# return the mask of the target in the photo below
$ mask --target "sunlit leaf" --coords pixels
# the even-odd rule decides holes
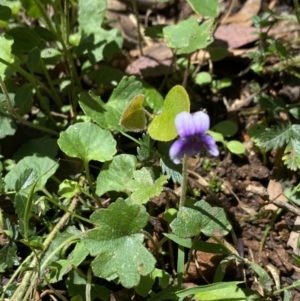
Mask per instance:
[[[185,89],[181,86],[177,85],[172,88],[167,95],[165,101],[162,113],[154,118],[148,128],[149,135],[155,140],[162,141],[168,141],[172,140],[177,136],[177,132],[175,126],[175,119],[176,115],[184,111],[189,112],[190,110],[190,104],[189,97]]]
[[[179,49],[177,51],[178,54],[186,54],[191,53],[199,49],[203,49],[204,48],[213,42],[212,28],[213,24],[213,20],[206,20],[200,25],[194,17],[189,18],[189,19],[182,21],[177,24],[164,27],[163,30],[164,36],[167,41],[167,45],[171,48]]]
[[[109,131],[101,129],[98,125],[90,123],[78,123],[71,126],[65,131],[60,133],[60,137],[57,142],[62,151],[64,151],[68,156],[73,157],[80,158],[83,162],[88,162],[92,160],[103,162],[111,160],[116,152],[116,142],[112,135]]]
[[[180,237],[186,238],[196,236],[201,232],[207,236],[222,236],[228,234],[231,228],[231,226],[227,219],[223,208],[211,207],[208,203],[203,200],[194,203],[193,208],[181,207],[178,213],[177,217],[170,225],[174,233]]]
[[[82,92],[80,95],[80,99],[79,103],[85,114],[91,118],[104,129],[117,130],[126,130],[125,128],[119,125],[119,122],[122,114],[130,102],[136,95],[141,93],[142,89],[142,84],[133,77],[134,76],[128,77],[125,76],[119,84],[113,91],[107,103],[105,103],[97,96],[91,93],[89,94]]]
[[[149,216],[143,206],[132,204],[128,204],[122,200],[118,200],[106,209],[101,209],[93,213],[90,217],[91,221],[99,225],[99,227],[88,233],[84,242],[86,247],[92,256],[97,256],[91,264],[94,274],[99,277],[112,280],[118,277],[122,285],[127,288],[133,287],[139,284],[141,275],[147,275],[153,271],[155,263],[155,259],[147,250],[143,244],[143,235],[138,232],[147,224]]]

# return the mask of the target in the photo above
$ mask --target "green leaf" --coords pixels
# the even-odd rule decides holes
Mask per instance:
[[[202,241],[194,241],[193,245],[193,249],[203,252],[215,254],[226,254],[230,255],[231,253],[229,250],[222,245],[214,243],[210,243]]]
[[[83,92],[80,94],[80,98],[79,102],[82,109],[87,116],[91,118],[104,129],[117,130],[125,130],[124,127],[120,126],[119,123],[122,114],[130,102],[136,95],[141,93],[142,88],[142,84],[138,81],[132,76],[129,77],[125,76],[119,84],[114,90],[106,104],[100,98],[95,95],[91,93],[89,95]]]
[[[245,153],[246,148],[245,148],[244,144],[241,143],[241,142],[234,140],[227,142],[226,145],[226,146],[230,152],[236,154],[240,155]]]
[[[137,161],[135,156],[126,154],[122,154],[114,157],[112,161],[113,162],[105,163],[97,179],[96,188],[96,195],[100,196],[109,191],[117,191],[124,192],[129,196],[130,192],[126,186],[129,179],[131,179],[136,168]]]
[[[201,232],[207,236],[223,236],[227,234],[231,230],[231,226],[228,221],[225,213],[222,208],[215,207],[211,207],[208,203],[203,200],[194,203],[193,208],[181,207],[178,213],[177,217],[170,225],[173,231],[177,236],[185,238],[190,237],[196,236]]]
[[[33,94],[32,87],[30,84],[24,84],[26,85],[22,85],[16,92],[14,100],[15,106],[17,106],[17,113],[22,116],[30,111],[32,107],[33,98]]]
[[[15,243],[9,243],[1,248],[0,251],[0,262],[2,262],[6,264],[6,269],[11,269],[14,265],[18,263],[18,257],[16,253],[17,251],[17,247]]]
[[[17,127],[11,115],[9,113],[8,115],[7,108],[6,99],[5,95],[1,94],[0,95],[0,139],[1,139],[7,136],[11,136],[14,135]],[[9,94],[10,98],[14,96],[15,95]],[[1,71],[1,62],[0,64],[0,73]],[[0,48],[0,54],[1,52],[1,46]],[[1,42],[1,38],[0,36],[0,40]]]
[[[16,182],[15,189],[18,193],[21,190],[23,190],[30,186],[36,181],[37,177],[37,172],[29,167],[22,172]]]
[[[168,273],[163,270],[158,269],[154,269],[149,275],[143,276],[142,276],[139,284],[135,287],[135,291],[141,296],[146,297],[149,293],[150,292],[152,287],[155,282],[156,278],[158,278],[159,283],[160,287],[164,288],[168,286],[171,277]]]
[[[164,36],[167,41],[167,45],[171,48],[178,49],[176,54],[186,54],[191,53],[199,49],[203,49],[207,46],[213,42],[213,37],[211,32],[213,27],[213,20],[206,20],[200,25],[194,17],[189,18],[189,19],[182,21],[175,25],[166,26],[163,30]]]
[[[145,161],[150,160],[153,156],[153,152],[150,150],[152,150],[154,145],[154,141],[151,139],[149,135],[144,133],[140,139],[138,140],[142,143],[141,144],[138,148],[137,146],[137,159],[140,161]]]
[[[14,62],[14,58],[12,54],[12,45],[14,44],[14,40],[10,37],[6,35],[2,36],[0,36],[0,46],[1,44],[0,51],[0,58],[8,62],[8,63],[12,63]],[[2,80],[4,80],[10,76],[13,72],[13,70],[6,65],[1,62],[0,63],[0,75],[2,78]]]
[[[39,64],[41,56],[41,52],[39,48],[38,47],[35,47],[29,52],[28,57],[26,63],[27,66],[30,72],[34,72],[37,67]]]
[[[89,35],[93,33],[99,28],[101,28],[102,23],[104,19],[106,10],[107,2],[106,0],[100,0],[96,1],[92,0],[79,0],[78,3],[78,20],[80,29],[87,35]]]
[[[155,117],[151,123],[148,128],[149,135],[155,140],[162,141],[169,141],[174,139],[177,135],[175,124],[175,119],[176,115],[184,111],[190,112],[190,103],[188,95],[185,89],[181,86],[177,85],[172,88],[167,95],[164,104],[163,111],[160,115]]]
[[[154,182],[150,171],[146,167],[141,169],[133,172],[133,178],[127,182],[125,186],[128,190],[132,192],[130,199],[133,203],[142,204],[146,203],[150,198],[157,196],[160,194],[163,188],[163,185],[167,183],[167,176],[161,176]]]
[[[76,296],[71,299],[71,301],[86,300],[86,293],[85,295],[87,283],[86,279],[83,278],[78,275],[76,271],[73,270],[68,273],[68,278],[66,279],[66,283],[68,290],[70,296]],[[97,284],[93,283],[91,285],[91,300],[100,299],[104,301],[108,301],[112,292],[104,286],[101,286]],[[78,297],[82,299],[75,298]]]
[[[96,194],[100,196],[109,191],[114,191],[123,192],[130,196],[130,201],[140,204],[145,203],[152,197],[157,196],[161,193],[163,186],[166,182],[166,177],[162,176],[154,182],[150,171],[145,168],[135,171],[137,162],[135,156],[123,154],[114,157],[111,163],[105,164],[97,179],[96,190]]]
[[[212,130],[217,132],[221,134],[225,137],[230,137],[234,136],[237,132],[238,131],[238,127],[236,123],[229,120],[225,120],[218,123],[212,128]]]
[[[21,0],[22,6],[23,6],[25,10],[27,15],[36,19],[37,19],[42,16],[39,8],[37,4],[36,5],[36,1],[32,0]],[[43,0],[45,1],[41,1],[41,3],[47,3],[47,1]]]
[[[219,80],[213,80],[212,83],[212,87],[217,90],[219,91],[224,88],[230,87],[232,84],[232,82],[230,78],[223,78]]]
[[[223,135],[219,133],[209,130],[208,129],[207,134],[208,134],[212,136],[216,142],[220,142],[225,143],[225,141]]]
[[[91,71],[89,74],[89,78],[93,80],[97,86],[102,86],[110,88],[114,88],[120,83],[122,79],[125,75],[125,73],[118,69],[106,65],[102,65],[99,69]]]
[[[0,20],[3,21],[8,21],[10,18],[12,14],[12,12],[10,8],[8,6],[0,5]]]
[[[286,144],[290,141],[292,133],[291,134],[291,129],[288,123],[281,123],[278,125],[272,126],[271,128],[267,128],[265,131],[258,135],[258,136],[254,134],[253,137],[257,142],[259,146],[265,148],[267,151],[270,150],[279,148]]]
[[[272,280],[271,278],[264,268],[263,268],[257,264],[253,262],[252,261],[249,267],[259,276],[258,280],[261,285],[266,291],[271,292],[272,290]]]
[[[21,59],[24,54],[24,52],[29,52],[34,48],[39,46],[41,40],[34,30],[28,27],[15,27],[6,32],[8,33],[7,34],[13,37],[14,41],[13,45],[12,46],[12,53],[19,56]]]
[[[95,27],[95,31],[87,36],[82,37],[79,45],[75,49],[74,47],[74,52],[79,56],[85,56],[87,55],[91,64],[94,64],[104,59],[110,60],[113,58],[114,54],[120,52],[122,48],[123,43],[123,39],[121,34],[119,30],[117,29],[106,30],[100,27],[96,28]]]
[[[172,179],[173,182],[177,183],[181,183],[182,181],[182,175],[180,169],[182,167],[181,163],[180,165],[175,165],[173,161],[172,161],[168,158],[161,158],[159,161],[159,163],[163,173],[166,174],[168,179]],[[174,165],[174,168],[171,166]]]
[[[58,167],[57,162],[47,157],[40,157],[33,156],[29,157],[26,157],[18,162],[13,168],[5,177],[6,191],[15,190],[20,186],[20,176],[24,173],[26,174],[28,170],[33,170],[36,174],[36,178],[40,178],[39,179],[35,187],[35,191],[42,190],[45,186],[46,183],[51,176],[54,175]],[[33,183],[22,190],[28,192],[34,183]],[[28,176],[31,177],[31,172]]]
[[[69,227],[63,232],[58,233],[55,237],[51,242],[48,248],[44,254],[40,263],[42,265],[45,260],[47,260],[48,264],[48,266],[51,265],[52,262],[55,262],[62,258],[60,258],[60,254],[57,254],[58,252],[53,255],[52,253],[57,249],[68,239],[75,234],[80,233],[80,231],[71,227]],[[50,254],[52,256],[51,259],[47,258],[49,257]]]
[[[295,171],[299,169],[300,169],[300,142],[299,140],[291,139],[291,140],[287,145],[284,152],[282,159],[285,165],[287,165],[288,168]]]
[[[146,126],[146,118],[143,105],[144,103],[144,95],[140,94],[136,96],[135,96],[126,108],[122,114],[120,121],[120,124],[130,131],[138,132],[144,130]]]
[[[98,126],[94,124],[90,123],[78,123],[74,125],[71,125],[67,130],[61,133],[59,138],[57,142],[62,151],[66,153],[68,156],[73,157],[80,158],[83,162],[88,162],[92,160],[103,162],[111,160],[116,152],[116,142],[110,132],[102,129]]]
[[[177,215],[177,211],[178,213],[177,209],[173,208],[170,208],[166,210],[163,215],[163,218],[166,222],[170,224],[176,217]]]
[[[154,39],[159,39],[163,38],[163,28],[167,26],[164,24],[160,24],[158,25],[150,26],[146,28],[144,32],[145,36],[148,36]]]
[[[128,204],[122,200],[118,200],[106,209],[101,209],[93,213],[90,218],[93,223],[99,224],[99,227],[88,233],[84,242],[86,247],[92,256],[97,256],[91,264],[93,271],[96,276],[110,280],[115,279],[117,276],[124,287],[129,288],[136,286],[140,281],[141,275],[145,276],[153,271],[155,263],[155,259],[147,250],[143,244],[143,235],[138,232],[148,223],[149,216],[143,206],[132,204]]]
[[[254,292],[249,289],[243,289],[238,286],[241,282],[220,282],[222,283],[217,283],[206,285],[191,288],[180,291],[175,294],[179,297],[183,298],[189,295],[193,295],[194,297],[193,299],[209,301],[250,301],[262,301],[262,299]]]
[[[221,47],[212,47],[208,49],[210,55],[210,59],[214,62],[219,61],[223,59],[227,56],[229,52],[228,52],[227,48]]]
[[[165,236],[179,245],[184,247],[187,248],[191,249],[192,247],[192,242],[190,238],[182,238],[177,236],[177,235],[169,233],[163,233],[164,235]]]
[[[57,140],[49,137],[50,136],[43,136],[43,137],[35,139],[30,140],[23,144],[17,151],[13,156],[14,161],[18,161],[25,157],[34,155],[38,157],[48,157],[54,159],[57,153],[58,149]]]
[[[54,283],[60,281],[65,274],[69,272],[73,267],[77,268],[82,262],[85,259],[89,252],[88,251],[85,247],[83,242],[82,241],[77,243],[73,251],[69,254],[67,259],[62,259],[52,262],[50,270],[51,270],[50,274],[48,278],[51,283]]]
[[[143,88],[142,89],[142,94],[146,95],[145,96],[145,100],[144,105],[145,109],[149,110],[150,111],[154,114],[157,114],[161,112],[163,108],[164,100],[161,94],[153,87],[146,82],[144,81],[142,81]]]
[[[70,199],[77,193],[80,192],[80,186],[77,182],[69,180],[64,180],[59,186],[58,194],[63,197]]]
[[[195,76],[194,82],[199,85],[206,85],[211,83],[212,79],[212,78],[210,74],[211,73],[205,72],[199,72],[198,74],[197,72],[196,78]]]
[[[265,123],[256,123],[249,127],[248,133],[252,141],[257,145],[259,145],[260,139],[261,134],[266,130],[267,126]]]
[[[202,16],[206,16],[208,17],[215,18],[218,16],[220,8],[220,4],[219,4],[218,0],[200,0],[202,1],[196,0],[187,0],[188,2],[196,13]]]

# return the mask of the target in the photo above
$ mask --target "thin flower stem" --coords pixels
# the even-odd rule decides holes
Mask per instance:
[[[186,87],[189,74],[190,65],[191,61],[191,56],[189,53],[188,57],[188,61],[187,66],[185,71],[183,80],[182,85],[185,89]]]
[[[186,198],[187,184],[188,177],[187,174],[187,157],[185,154],[182,161],[182,180],[181,191],[181,195],[179,203],[179,209],[184,206]]]

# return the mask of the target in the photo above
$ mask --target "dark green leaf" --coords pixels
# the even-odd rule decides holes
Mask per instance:
[[[12,13],[11,9],[7,6],[0,5],[0,20],[3,21],[8,21],[10,18],[12,14]]]
[[[277,149],[283,146],[289,142],[291,138],[292,132],[291,134],[291,129],[288,123],[281,123],[278,125],[273,126],[270,128],[268,128],[257,136],[253,134],[253,138],[257,141],[258,145],[266,149],[267,150]]]
[[[49,137],[47,135],[40,138],[30,140],[23,144],[17,151],[14,155],[13,158],[16,162],[27,156],[31,156],[34,155],[44,157],[48,157],[54,159],[57,153],[58,149],[57,140]]]

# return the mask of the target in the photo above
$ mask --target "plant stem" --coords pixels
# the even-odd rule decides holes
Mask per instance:
[[[189,74],[190,65],[191,61],[191,56],[192,55],[188,54],[188,59],[187,66],[185,70],[184,76],[182,84],[183,87],[186,88],[188,78]]]
[[[46,251],[50,244],[52,242],[59,231],[67,222],[72,213],[66,212],[61,219],[55,226],[51,232],[47,237],[43,243],[44,248],[42,252],[40,253],[39,257],[35,257],[28,268],[32,268],[26,272],[23,278],[21,283],[16,290],[10,300],[11,301],[28,301],[23,296],[28,295],[28,291],[32,292],[36,283],[39,273],[36,269],[38,265],[39,260],[41,259],[43,255]],[[78,196],[75,196],[72,201],[68,209],[71,212],[73,212],[77,204],[78,200]],[[40,270],[43,271],[43,266]],[[29,283],[30,285],[28,289]]]
[[[86,289],[85,293],[86,301],[91,301],[91,292],[92,276],[92,272],[91,267],[88,268],[87,277]]]
[[[13,274],[3,288],[3,293],[2,293],[0,301],[3,301],[4,299],[5,293],[8,288],[17,277],[17,276],[21,271],[22,270],[24,265],[34,256],[34,253],[31,253],[20,265]]]
[[[187,157],[185,154],[182,161],[182,177],[181,194],[179,204],[179,209],[184,206],[186,198],[187,184],[188,177],[187,172]]]
[[[132,0],[133,7],[135,16],[137,21],[138,40],[139,48],[141,57],[142,55],[143,57],[142,41],[141,33],[140,28],[140,22],[139,18],[137,2],[136,0]]]
[[[50,89],[52,93],[52,97],[58,108],[60,108],[64,105],[63,104],[53,84],[52,79],[51,79],[48,71],[46,67],[43,59],[40,60],[41,66],[42,68],[45,76],[50,87]]]
[[[16,119],[22,123],[32,128],[48,133],[52,135],[59,136],[59,133],[51,129],[34,124],[24,119],[15,111],[13,107],[8,93],[5,85],[1,77],[0,78],[0,86],[3,92],[3,93],[6,97],[7,103],[7,107],[10,114]],[[0,57],[0,61],[1,63],[1,59]]]

